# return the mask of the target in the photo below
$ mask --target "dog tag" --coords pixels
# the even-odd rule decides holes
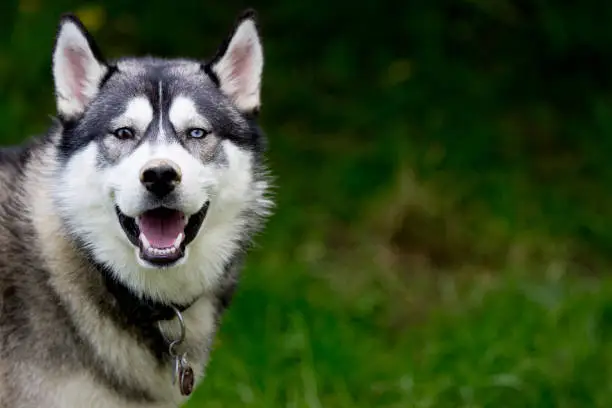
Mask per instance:
[[[186,365],[181,364],[179,372],[179,385],[180,391],[183,396],[187,396],[191,394],[193,390],[194,386],[194,374],[193,370],[190,365],[186,364]]]
[[[178,372],[179,380],[179,387],[180,391],[183,396],[187,396],[191,394],[193,390],[194,386],[194,373],[192,368],[188,362],[185,354],[181,355],[180,363]]]

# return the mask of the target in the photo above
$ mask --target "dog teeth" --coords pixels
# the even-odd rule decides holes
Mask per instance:
[[[152,246],[144,234],[141,233],[139,237],[141,243],[141,247],[143,251],[150,256],[155,257],[175,255],[176,253],[180,251],[180,246],[184,239],[184,234],[180,233],[177,237],[172,246],[167,247],[163,248],[157,248]]]
[[[184,238],[184,234],[180,232],[173,244],[172,248],[176,250],[178,250]]]
[[[147,251],[149,255],[158,256],[166,256],[171,254],[175,254],[177,252],[177,248],[174,247],[160,248],[149,247],[146,251]]]
[[[140,240],[142,244],[144,249],[147,250],[150,248],[151,248],[151,246],[148,240],[144,234],[142,232],[139,237]]]

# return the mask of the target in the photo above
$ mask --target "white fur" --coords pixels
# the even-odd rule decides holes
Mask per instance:
[[[263,68],[263,51],[255,23],[252,19],[246,19],[237,28],[224,55],[211,67],[219,78],[221,90],[232,99],[237,108],[246,112],[260,107],[260,97],[261,79]]]
[[[109,264],[121,280],[139,294],[145,293],[157,300],[187,302],[200,295],[214,289],[226,263],[238,248],[238,242],[244,227],[244,221],[241,215],[246,208],[261,208],[267,204],[264,195],[267,185],[263,183],[255,183],[252,174],[252,154],[226,140],[220,144],[227,158],[227,167],[201,163],[178,143],[166,142],[159,144],[144,143],[116,165],[102,170],[96,167],[97,144],[91,144],[70,159],[62,175],[61,187],[56,193],[60,209],[74,231],[80,234],[90,246],[99,261]],[[142,263],[135,247],[130,243],[120,225],[114,209],[116,203],[124,214],[134,218],[146,210],[143,206],[145,190],[139,179],[140,170],[147,161],[157,158],[170,160],[180,165],[183,178],[177,190],[181,203],[181,210],[188,215],[194,214],[210,199],[211,205],[198,235],[188,246],[182,262],[168,269],[155,269]]]
[[[146,131],[147,128],[153,119],[154,111],[147,97],[139,96],[132,99],[128,102],[124,113],[112,121],[112,127],[115,129],[123,127],[132,127],[142,133]]]
[[[89,375],[84,373],[66,377],[56,380],[56,386],[51,390],[47,391],[48,398],[44,403],[44,408],[58,408],[77,407],[100,408],[175,408],[179,406],[182,401],[178,400],[165,403],[154,404],[148,403],[132,403],[126,404],[125,400],[119,397],[114,393],[103,387],[93,378]]]
[[[195,103],[191,98],[179,95],[180,96],[175,97],[169,111],[169,117],[170,121],[178,133],[185,131],[187,128],[201,128],[209,131],[211,128],[210,122],[204,117],[198,113]]]
[[[67,117],[71,117],[82,113],[98,91],[99,82],[107,71],[107,67],[96,59],[85,36],[79,27],[73,21],[64,21],[60,28],[53,57],[53,73],[55,84],[57,107],[59,113]],[[79,61],[71,61],[69,55],[80,55]],[[82,78],[80,70],[85,74]]]

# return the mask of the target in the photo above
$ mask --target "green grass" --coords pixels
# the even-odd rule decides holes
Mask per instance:
[[[609,407],[612,400],[611,368],[612,364],[612,279],[574,278],[553,273],[546,278],[516,278],[515,272],[475,280],[464,286],[452,275],[438,278],[438,301],[421,321],[407,321],[399,328],[390,328],[380,324],[379,308],[360,309],[357,302],[344,304],[333,291],[322,289],[325,285],[288,259],[284,264],[261,269],[250,268],[234,305],[226,318],[208,370],[208,377],[188,407],[218,407],[239,406],[262,407],[523,407]],[[260,277],[286,273],[285,281],[266,281]],[[398,299],[388,299],[396,307],[402,304]]]

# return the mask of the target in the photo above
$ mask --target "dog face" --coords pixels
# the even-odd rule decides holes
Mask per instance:
[[[264,141],[254,119],[259,108],[263,53],[253,14],[242,15],[229,39],[209,63],[190,60],[166,60],[154,58],[125,58],[106,63],[83,25],[73,16],[64,17],[60,23],[53,58],[53,67],[58,113],[64,127],[57,146],[60,164],[54,188],[54,197],[62,219],[71,237],[135,291],[164,300],[186,300],[212,286],[248,234],[258,226],[268,209],[266,173],[261,160]]]

